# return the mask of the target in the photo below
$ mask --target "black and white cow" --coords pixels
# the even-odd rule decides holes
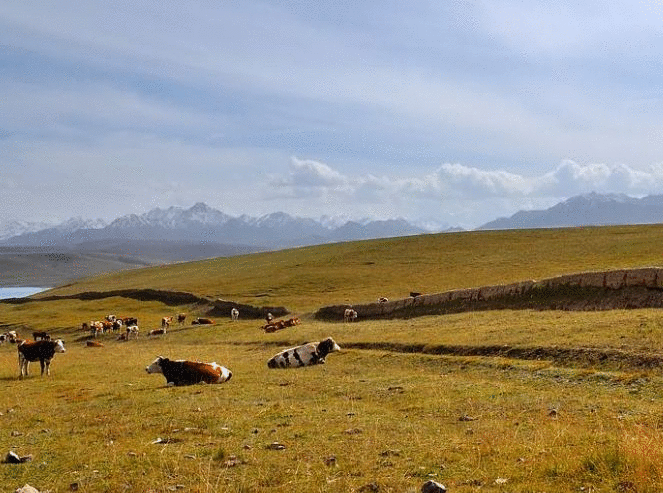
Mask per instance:
[[[228,369],[214,362],[210,363],[182,360],[172,360],[159,356],[153,363],[145,368],[147,374],[159,373],[163,374],[166,379],[167,385],[172,386],[179,386],[196,384],[202,382],[211,384],[227,382],[232,376],[232,372]]]
[[[47,376],[50,376],[50,362],[56,353],[62,353],[67,352],[61,339],[55,340],[43,340],[31,342],[24,341],[18,345],[18,355],[20,375],[19,378],[23,378],[24,376],[28,376],[29,364],[31,362],[39,361],[41,366],[41,375],[43,376],[45,369]]]
[[[268,368],[283,368],[309,366],[319,364],[324,364],[326,356],[330,353],[341,349],[333,339],[331,337],[319,342],[313,342],[281,351],[270,359],[267,364]]]

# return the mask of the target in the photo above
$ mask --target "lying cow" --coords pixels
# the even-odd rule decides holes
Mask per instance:
[[[195,319],[192,322],[193,325],[202,324],[214,324],[214,320],[207,318],[203,318],[199,317]]]
[[[216,363],[206,363],[194,361],[178,360],[172,360],[159,356],[153,363],[145,368],[147,374],[159,373],[163,374],[166,380],[168,386],[179,386],[196,384],[202,382],[211,384],[227,382],[232,376],[232,372],[228,369]]]
[[[23,378],[24,376],[28,376],[29,364],[31,362],[39,361],[41,366],[41,375],[43,376],[45,369],[47,376],[50,376],[50,362],[56,353],[65,353],[64,342],[60,339],[55,340],[43,340],[31,342],[24,341],[18,345],[18,355],[20,375],[19,378]]]
[[[45,340],[50,340],[51,338],[49,334],[47,332],[43,331],[37,331],[33,332],[33,337],[34,341]]]
[[[330,337],[320,342],[315,342],[309,343],[296,347],[284,350],[272,357],[267,364],[268,368],[282,368],[308,366],[325,363],[325,358],[329,353],[338,351],[342,348]]]

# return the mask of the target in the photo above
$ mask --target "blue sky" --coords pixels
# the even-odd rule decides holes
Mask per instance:
[[[580,193],[594,192],[642,195],[663,193],[663,6],[662,2],[471,1],[185,2],[141,0],[106,2],[3,0],[0,9],[0,223],[15,220],[60,222],[73,216],[107,219],[173,205],[187,207],[201,201],[232,215],[259,215],[280,211],[303,217],[384,218],[400,217],[438,227],[459,226],[471,228],[521,209],[543,208]]]

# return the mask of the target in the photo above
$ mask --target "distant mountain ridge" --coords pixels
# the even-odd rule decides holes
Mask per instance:
[[[653,195],[640,198],[636,198],[621,194],[600,194],[593,192],[588,194],[572,197],[546,210],[520,211],[507,218],[500,218],[480,226],[478,230],[528,229],[585,226],[598,226],[636,224],[650,224],[663,223],[663,195]]]
[[[52,225],[40,229],[31,223],[21,232],[19,224],[13,224],[9,230],[0,229],[0,245],[15,246],[66,246],[108,240],[137,240],[185,242],[190,243],[218,243],[228,245],[240,245],[257,249],[273,249],[333,242],[422,234],[427,231],[402,219],[394,220],[358,222],[348,221],[340,227],[312,219],[294,217],[282,212],[273,213],[258,218],[247,216],[233,217],[200,202],[187,209],[173,206],[166,209],[157,208],[141,215],[131,214],[120,217],[107,224],[103,220],[88,221],[78,218],[73,218],[59,225]]]

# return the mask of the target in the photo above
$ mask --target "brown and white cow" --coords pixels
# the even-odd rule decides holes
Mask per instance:
[[[357,311],[351,308],[347,308],[344,312],[344,322],[348,323],[353,322],[357,317]]]
[[[320,342],[313,342],[284,350],[278,353],[269,360],[267,364],[268,368],[283,368],[309,366],[325,363],[325,358],[329,353],[342,350],[337,343],[330,337]]]
[[[202,382],[210,384],[221,383],[228,381],[232,376],[232,372],[228,369],[214,362],[210,363],[205,363],[196,361],[178,360],[172,360],[159,356],[153,363],[145,368],[147,374],[159,373],[163,374],[166,380],[168,386],[177,386],[197,384]]]
[[[165,329],[166,329],[169,327],[173,320],[173,317],[171,316],[164,316],[166,317],[162,317],[161,323],[161,327]]]
[[[234,306],[231,310],[231,320],[233,321],[237,321],[239,318],[239,310],[235,307]]]
[[[184,313],[179,313],[177,316],[177,320],[180,325],[183,325],[186,319],[186,316],[188,316]]]
[[[64,342],[60,339],[56,340],[43,340],[31,342],[24,341],[18,345],[18,355],[20,375],[19,378],[23,378],[24,376],[28,376],[30,362],[40,361],[41,375],[46,371],[47,376],[50,376],[50,362],[56,353],[65,353]]]
[[[192,322],[193,325],[202,324],[213,324],[215,323],[213,319],[205,318],[197,317],[199,318],[194,319]]]
[[[167,333],[167,329],[165,328],[161,328],[163,329],[158,329],[150,330],[147,334],[148,337],[153,336],[161,335],[165,335]]]

